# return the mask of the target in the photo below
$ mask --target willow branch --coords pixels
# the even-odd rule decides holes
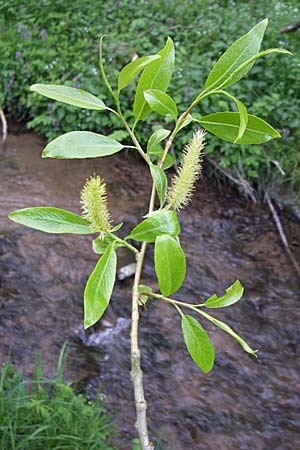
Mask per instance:
[[[147,242],[143,242],[139,253],[137,256],[137,264],[133,287],[132,304],[131,331],[131,379],[133,386],[135,398],[136,412],[137,419],[135,427],[136,426],[141,444],[143,450],[154,450],[154,447],[149,438],[147,426],[147,417],[146,413],[147,409],[147,404],[144,396],[143,379],[143,373],[140,365],[141,359],[138,341],[139,309],[138,301],[139,299],[139,287],[142,271],[147,246]],[[148,213],[153,212],[155,203],[156,192],[154,183],[153,181],[149,204]],[[163,156],[160,162],[160,166],[161,168],[168,152],[171,147],[175,135],[166,142]]]
[[[144,396],[143,379],[143,373],[140,365],[141,361],[140,351],[138,341],[139,311],[139,287],[146,250],[147,246],[147,242],[143,242],[140,251],[137,255],[137,264],[134,281],[132,299],[131,333],[131,380],[133,385],[136,409],[136,424],[135,424],[143,450],[154,450],[154,446],[149,439],[147,424],[147,404]],[[153,212],[155,201],[155,186],[153,182],[148,212],[149,213]]]
[[[201,312],[198,308],[199,305],[192,304],[184,302],[167,297],[164,296],[160,294],[158,294],[151,292],[143,293],[142,294],[161,300],[162,300],[175,306],[178,306],[190,309],[198,313],[202,314],[202,310]]]
[[[139,315],[139,287],[147,244],[146,242],[143,242],[140,250],[136,257],[137,264],[136,269],[133,287],[132,296],[131,332],[131,379],[134,391],[136,414],[136,421],[135,425],[141,444],[142,450],[154,450],[154,445],[150,442],[147,423],[147,405],[144,394],[143,377],[143,372],[141,368],[141,358],[138,337]],[[155,186],[153,182],[148,212],[150,213],[154,211],[155,197]],[[124,118],[123,118],[125,126],[137,147],[144,153],[137,140]],[[121,112],[121,120],[123,116]],[[146,154],[145,157],[142,155],[145,160]]]
[[[147,404],[144,396],[143,377],[143,373],[140,365],[141,361],[140,351],[138,341],[139,309],[138,310],[139,291],[139,287],[143,263],[146,247],[146,243],[143,243],[140,253],[137,256],[137,264],[133,288],[132,303],[131,332],[131,380],[133,385],[136,411],[136,422],[135,426],[137,430],[141,444],[143,450],[154,450],[154,446],[149,439],[147,424],[147,417],[146,413],[147,409]]]
[[[135,399],[136,413],[136,427],[143,450],[154,450],[154,445],[150,442],[147,424],[147,405],[144,394],[143,379],[143,372],[141,368],[141,358],[138,340],[139,312],[139,287],[146,250],[147,246],[147,242],[143,242],[140,251],[136,256],[137,264],[133,286],[132,303],[131,330],[131,379],[133,386]],[[172,145],[179,128],[195,105],[200,101],[199,96],[181,116],[169,138],[166,142],[163,155],[159,165],[161,168]],[[130,135],[139,152],[145,161],[149,164],[147,156],[143,150],[133,132],[127,123],[121,111],[119,102],[117,102],[117,107],[119,115],[126,129]],[[149,205],[148,214],[152,213],[154,209],[156,193],[155,185],[153,181]]]
[[[119,99],[116,96],[115,101],[116,99],[117,111],[119,116],[125,128],[129,134],[132,140],[135,145],[135,147],[138,151],[147,164],[149,164],[149,162],[146,154],[140,144],[134,133],[128,124],[121,110]]]

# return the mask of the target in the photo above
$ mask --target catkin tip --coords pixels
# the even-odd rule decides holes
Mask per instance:
[[[189,203],[193,192],[195,183],[201,174],[203,157],[203,149],[205,145],[205,131],[202,129],[198,129],[194,134],[191,140],[184,150],[180,166],[178,170],[178,174],[173,177],[171,184],[171,186],[168,191],[167,200],[168,208],[180,210]]]

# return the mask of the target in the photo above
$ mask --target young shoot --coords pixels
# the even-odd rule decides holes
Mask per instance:
[[[137,263],[132,292],[131,341],[131,373],[136,409],[136,427],[142,450],[154,450],[154,445],[149,438],[140,351],[138,342],[139,310],[147,302],[164,301],[175,309],[180,316],[183,339],[190,356],[203,373],[207,373],[213,368],[215,357],[214,347],[203,326],[197,319],[211,322],[237,341],[246,352],[255,356],[256,352],[227,324],[207,313],[206,310],[228,307],[240,300],[244,290],[239,280],[235,281],[220,298],[215,294],[206,300],[201,299],[195,304],[170,297],[177,292],[184,282],[187,266],[184,252],[180,243],[180,227],[176,211],[181,209],[190,202],[195,183],[201,173],[205,132],[208,141],[210,133],[235,145],[258,145],[281,136],[279,132],[262,119],[248,113],[246,106],[227,90],[246,75],[257,60],[271,53],[288,54],[287,50],[277,48],[260,51],[261,45],[268,20],[264,19],[231,45],[215,64],[204,83],[203,89],[190,104],[180,111],[174,100],[166,93],[171,79],[175,61],[175,48],[172,39],[168,37],[165,46],[154,55],[140,57],[121,68],[115,85],[119,86],[115,91],[106,75],[102,57],[103,37],[100,42],[100,73],[108,93],[115,105],[115,109],[106,106],[103,100],[83,90],[60,85],[38,84],[31,86],[31,91],[75,107],[116,115],[133,143],[128,146],[102,134],[86,131],[73,131],[58,137],[48,144],[43,152],[43,158],[78,159],[108,156],[121,151],[126,147],[139,154],[148,168],[153,181],[148,210],[135,228],[123,240],[116,233],[122,224],[112,228],[106,200],[106,185],[100,176],[92,176],[86,183],[81,193],[82,215],[54,207],[42,207],[27,208],[12,212],[8,217],[13,221],[38,230],[50,233],[101,234],[93,240],[93,249],[100,257],[87,282],[84,293],[84,327],[88,328],[98,321],[103,315],[110,302],[116,277],[118,247],[125,246],[135,254]],[[184,151],[180,167],[169,188],[165,171],[173,166],[174,160],[170,152],[177,134],[195,123],[198,128]],[[215,94],[225,96],[233,101],[233,111],[219,111],[195,118],[194,111],[203,99]],[[141,283],[143,264],[148,243],[154,246],[154,261],[158,284],[158,291]],[[121,100],[124,90],[138,77],[133,104],[133,123],[129,123],[123,113]],[[146,129],[142,123],[150,113],[161,122],[161,127],[148,136],[143,135],[141,143],[134,132],[136,128]],[[159,200],[159,207],[155,210],[156,194]],[[194,317],[182,311],[192,311]]]

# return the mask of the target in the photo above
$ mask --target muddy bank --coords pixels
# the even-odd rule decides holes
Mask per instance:
[[[235,329],[255,348],[260,349],[257,361],[250,357],[222,331],[202,321],[216,346],[216,367],[210,376],[202,375],[186,353],[180,332],[180,321],[175,310],[166,304],[152,303],[142,315],[140,334],[151,434],[169,438],[163,449],[177,450],[292,449],[300,447],[299,380],[299,364],[300,284],[282,248],[268,212],[263,208],[251,205],[231,194],[222,195],[201,181],[191,206],[180,215],[182,230],[182,245],[187,253],[187,278],[177,297],[192,301],[201,300],[215,292],[220,293],[237,278],[246,286],[245,298],[239,304],[214,314]],[[110,209],[115,222],[124,221],[124,233],[128,232],[145,212],[151,181],[143,165],[127,152],[104,159],[77,161],[42,160],[40,156],[43,142],[30,132],[9,136],[5,148],[1,150],[0,168],[2,192],[0,238],[1,307],[0,326],[0,358],[3,362],[9,357],[27,376],[33,373],[35,355],[39,353],[43,356],[45,375],[54,377],[59,350],[66,339],[70,341],[66,377],[70,381],[77,381],[92,393],[100,386],[105,396],[105,403],[113,413],[120,432],[118,448],[125,450],[132,448],[134,413],[129,373],[129,329],[131,280],[118,281],[111,304],[103,320],[85,334],[82,328],[82,301],[84,285],[97,259],[91,248],[92,237],[51,235],[28,229],[8,221],[6,217],[9,211],[23,207],[53,205],[79,213],[79,192],[86,178],[95,171],[105,178],[108,186]],[[282,220],[296,258],[300,262],[299,224],[282,215]],[[155,277],[152,265],[153,251],[148,249],[143,281],[155,287]],[[132,262],[132,256],[120,248],[119,266]]]

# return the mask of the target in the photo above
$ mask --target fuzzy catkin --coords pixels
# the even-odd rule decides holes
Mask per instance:
[[[185,147],[180,166],[178,170],[178,174],[173,177],[171,185],[168,191],[167,200],[168,208],[178,210],[186,206],[189,202],[193,192],[195,183],[201,173],[202,167],[203,153],[202,151],[205,145],[204,135],[205,137],[205,130],[199,129],[194,134],[189,144]]]
[[[106,185],[102,179],[98,176],[93,175],[86,182],[81,192],[81,196],[82,214],[85,218],[91,222],[91,227],[93,231],[102,233],[109,232],[111,228],[110,219],[110,215],[108,211],[107,206]]]

